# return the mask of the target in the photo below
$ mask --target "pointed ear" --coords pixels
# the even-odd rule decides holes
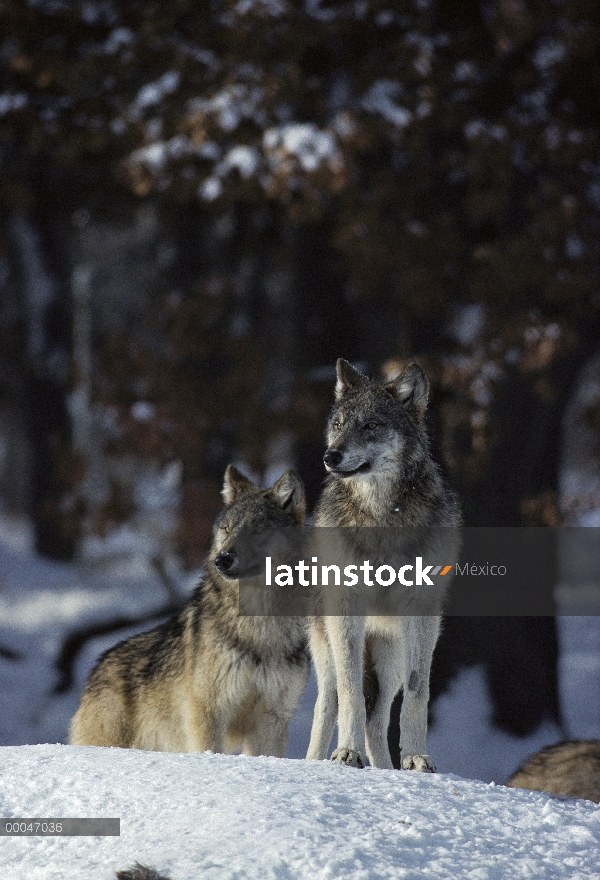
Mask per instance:
[[[418,423],[422,420],[427,407],[429,391],[429,382],[424,372],[417,364],[413,363],[406,368],[398,378],[384,386]]]
[[[279,507],[292,513],[296,522],[301,526],[304,522],[306,506],[304,488],[302,481],[296,473],[292,470],[288,470],[279,479],[268,493],[268,495]]]
[[[366,377],[358,371],[346,360],[339,358],[336,364],[336,373],[337,377],[335,389],[335,396],[336,400],[341,399],[350,388],[358,386],[368,381]]]
[[[242,495],[255,488],[252,482],[247,478],[234,466],[230,464],[226,469],[222,491],[221,493],[226,505],[230,505]]]

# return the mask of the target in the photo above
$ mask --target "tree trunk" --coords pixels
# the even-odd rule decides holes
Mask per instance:
[[[72,491],[74,462],[70,450],[70,422],[66,404],[70,355],[70,321],[66,290],[50,267],[47,242],[39,212],[15,211],[9,221],[10,237],[22,289],[26,331],[25,349],[22,358],[25,392],[24,406],[32,461],[32,484],[30,512],[34,524],[36,549],[41,554],[58,559],[72,559],[76,539],[75,496]]]

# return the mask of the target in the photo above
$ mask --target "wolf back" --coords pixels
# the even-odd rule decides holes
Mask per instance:
[[[306,511],[303,486],[296,474],[289,470],[268,490],[260,490],[232,466],[227,468],[222,492],[226,506],[215,522],[205,576],[183,609],[164,625],[125,640],[104,654],[90,676],[70,728],[70,744],[110,746],[167,751],[233,751],[241,747],[246,754],[284,756],[287,744],[288,725],[305,687],[309,666],[304,620],[296,617],[240,616],[236,540],[242,531],[302,525]]]
[[[583,740],[581,741],[567,741],[546,747],[530,758],[514,773],[506,784],[510,787],[542,791],[558,796],[586,799],[600,804],[600,740]]]

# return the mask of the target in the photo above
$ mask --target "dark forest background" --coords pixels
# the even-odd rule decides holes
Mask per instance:
[[[332,396],[335,359],[341,355],[375,376],[391,376],[415,358],[433,383],[429,421],[437,457],[461,495],[466,525],[555,525],[598,501],[582,493],[558,498],[562,422],[580,369],[597,353],[600,325],[599,259],[600,253],[600,6],[592,0],[419,0],[335,2],[276,0],[133,2],[110,0],[3,0],[0,17],[0,492],[4,508],[31,516],[39,553],[72,560],[90,536],[105,537],[129,522],[139,522],[149,475],[176,500],[160,539],[185,567],[199,564],[206,550],[225,466],[233,460],[264,481],[293,465],[305,481],[311,508],[322,484],[323,427]],[[560,720],[556,686],[556,634],[553,619],[449,620],[437,656],[433,690],[440,693],[459,664],[485,660],[500,725],[526,734],[545,717]],[[600,394],[578,414],[585,425],[600,430]],[[502,657],[489,654],[498,643],[506,644]]]

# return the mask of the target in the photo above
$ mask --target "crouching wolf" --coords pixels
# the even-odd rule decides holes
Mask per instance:
[[[542,791],[558,796],[581,798],[600,803],[600,740],[562,742],[546,747],[530,758],[515,772],[506,785],[511,787]]]
[[[222,493],[226,506],[216,520],[204,578],[180,613],[163,625],[123,641],[103,655],[90,676],[70,728],[70,744],[112,746],[163,751],[234,751],[241,747],[246,754],[283,756],[287,747],[288,725],[306,685],[309,666],[304,620],[296,617],[239,616],[239,586],[236,541],[242,531],[302,525],[306,511],[303,484],[293,471],[286,472],[270,490],[260,490],[231,465],[227,469]]]
[[[450,534],[450,555],[436,561],[453,563],[458,553],[460,514],[457,498],[444,483],[430,453],[424,420],[430,386],[424,372],[413,363],[397,379],[384,385],[370,380],[341,358],[337,363],[336,400],[329,418],[324,462],[329,475],[315,513],[315,536],[321,527],[334,527],[348,544],[365,541],[369,526],[403,541],[401,528],[431,535],[437,529]],[[351,591],[341,596],[339,606],[331,614],[331,594],[317,590],[314,616],[309,617],[309,642],[317,676],[318,692],[307,759],[325,759],[337,718],[338,724],[338,747],[331,757],[336,762],[363,767],[365,752],[373,766],[392,769],[387,737],[391,704],[398,691],[404,690],[399,730],[402,768],[433,772],[435,768],[425,749],[431,660],[440,629],[440,613],[424,616],[389,614],[361,615]],[[367,710],[363,693],[363,665],[368,673],[364,682],[375,680],[374,696]],[[358,546],[348,548],[352,557],[357,558]],[[356,590],[365,590],[360,582]]]

